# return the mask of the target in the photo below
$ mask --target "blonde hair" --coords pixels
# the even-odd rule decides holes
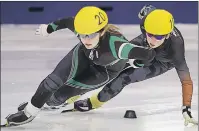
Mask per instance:
[[[112,24],[107,24],[104,28],[104,30],[102,32],[102,36],[107,32],[113,33],[116,34],[120,34],[119,30],[120,32],[120,29],[118,27]]]

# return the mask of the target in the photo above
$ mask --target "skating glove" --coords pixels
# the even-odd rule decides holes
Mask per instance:
[[[190,106],[182,106],[182,113],[185,121],[184,122],[185,127],[186,126],[190,123],[195,124],[193,125],[198,125],[198,121],[197,121],[193,118],[191,114],[191,110]]]
[[[102,106],[105,102],[103,102],[99,101],[98,97],[98,93],[93,95],[90,97],[90,98],[82,100],[76,101],[74,104],[74,109],[78,110],[79,111],[83,112],[98,108]]]
[[[47,31],[47,27],[49,26],[45,24],[41,24],[37,30],[36,28],[36,33],[34,34],[43,36],[47,37],[49,34]]]

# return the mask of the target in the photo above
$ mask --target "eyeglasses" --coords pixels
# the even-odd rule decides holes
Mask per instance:
[[[87,38],[91,39],[97,36],[99,33],[95,33],[87,35],[81,34],[79,34],[79,37],[83,39]]]
[[[148,37],[151,37],[149,38],[154,37],[158,40],[161,40],[167,36],[165,35],[155,35],[148,33],[146,33]]]

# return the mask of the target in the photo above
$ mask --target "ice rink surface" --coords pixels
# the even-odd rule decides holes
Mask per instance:
[[[119,95],[107,103],[100,109],[84,113],[72,113],[60,114],[58,110],[54,112],[50,111],[46,112],[42,111],[31,123],[17,127],[5,128],[1,131],[83,131],[197,131],[199,126],[194,126],[184,127],[182,113],[181,115],[182,95],[182,90],[180,81],[175,70],[174,69],[160,76],[141,82],[128,85]],[[22,25],[18,26],[14,25],[3,25],[1,31],[1,112],[1,118],[5,117],[10,113],[16,112],[18,105],[25,101],[29,101],[36,90],[40,82],[54,69],[57,64],[78,41],[74,34],[67,30],[68,29],[55,32],[48,37],[35,36],[35,30],[39,25]],[[197,25],[177,25],[185,39],[186,58],[194,85],[194,90],[192,104],[192,115],[198,120],[198,29]],[[140,34],[139,26],[135,25],[119,25],[122,31],[129,40],[130,40]],[[135,110],[137,114],[138,119],[127,119],[123,118],[126,110]],[[91,92],[82,97],[85,98],[91,94]]]

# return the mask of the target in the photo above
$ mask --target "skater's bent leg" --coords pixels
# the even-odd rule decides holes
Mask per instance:
[[[52,106],[58,106],[66,102],[66,100],[72,97],[80,95],[85,93],[91,90],[82,89],[73,87],[66,85],[65,85],[63,86],[59,89],[56,91],[57,92],[53,94],[47,103],[47,105]]]
[[[129,75],[130,74],[126,73],[130,70],[135,70],[132,68],[130,68],[126,70],[128,70],[128,71],[124,72],[123,72],[116,78],[112,81],[106,85],[104,87],[98,94],[98,96],[97,96],[100,102],[106,102],[114,97],[121,92],[123,88],[127,85],[131,83],[131,79],[128,77]]]
[[[55,74],[51,74],[42,81],[33,97],[32,96],[31,103],[36,107],[41,108],[49,98],[59,87],[63,85],[63,81],[57,76]]]
[[[125,70],[115,79],[110,83],[105,86],[99,93],[98,95],[98,99],[102,102],[105,102],[111,99],[121,92],[124,87],[132,83],[138,82],[141,81],[155,77],[160,75],[164,73],[173,68],[173,65],[169,63],[165,63],[155,62],[154,64],[148,67],[136,68],[138,69],[130,68]]]
[[[52,73],[45,78],[40,84],[36,92],[33,97],[32,96],[31,103],[36,107],[41,108],[45,103],[51,96],[57,90],[62,86],[63,86],[64,82],[67,80],[71,70],[73,56],[74,58],[76,54],[72,53],[75,51],[73,50],[77,48],[76,46],[75,48],[68,53],[58,64]]]

